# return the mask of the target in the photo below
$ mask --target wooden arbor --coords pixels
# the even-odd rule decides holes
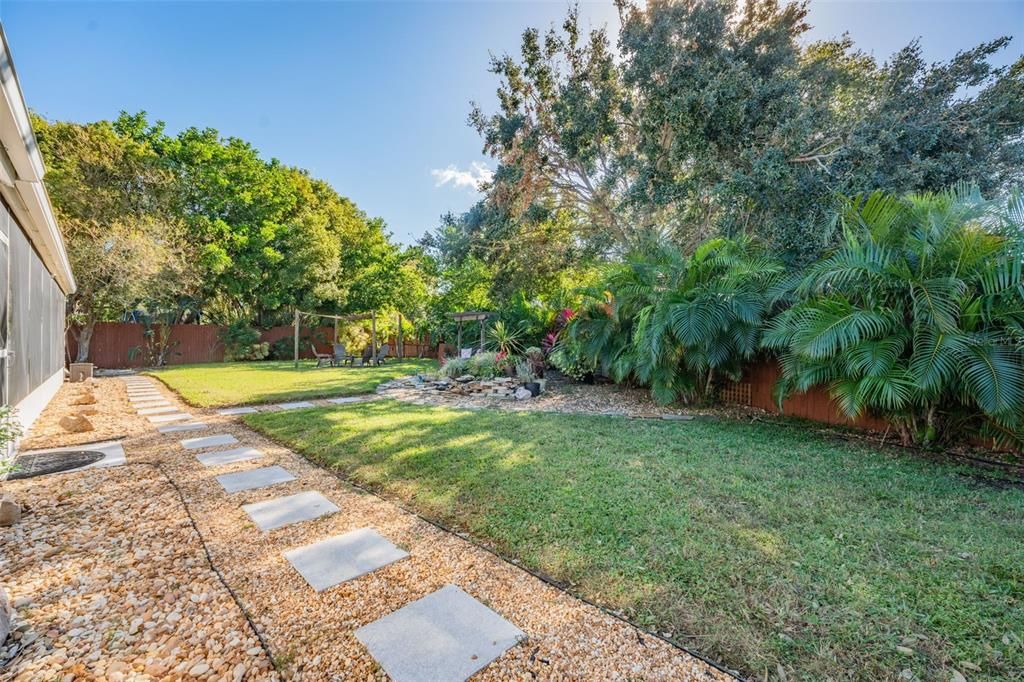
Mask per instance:
[[[371,319],[371,350],[375,358],[378,350],[376,328],[376,310],[367,313],[344,315],[335,315],[303,312],[296,309],[294,313],[294,368],[299,368],[300,338],[300,321],[302,315],[313,316],[334,319],[334,342],[337,343],[338,337],[338,321],[358,321]]]
[[[463,323],[469,321],[480,321],[480,326],[479,347],[481,351],[484,349],[485,339],[485,323],[487,319],[495,315],[497,313],[491,312],[476,311],[478,312],[467,312],[451,313],[450,316],[457,324],[457,349],[461,354]]]

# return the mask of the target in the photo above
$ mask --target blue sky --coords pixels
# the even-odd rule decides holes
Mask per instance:
[[[489,55],[516,51],[521,31],[528,26],[546,27],[563,19],[568,2],[244,2],[137,2],[103,3],[0,0],[0,13],[29,106],[50,118],[84,121],[115,117],[120,110],[145,110],[175,131],[196,124],[251,141],[264,156],[309,169],[372,215],[383,217],[398,239],[408,244],[436,225],[439,214],[468,209],[475,197],[472,181],[490,161],[482,155],[479,137],[465,123],[471,99],[493,109],[495,80],[487,70]],[[812,39],[850,33],[857,44],[881,60],[918,36],[929,60],[947,59],[958,50],[1004,34],[1020,34],[1001,61],[1010,62],[1024,51],[1024,1],[884,2],[811,0]],[[581,14],[590,25],[618,25],[610,2],[580,2]]]

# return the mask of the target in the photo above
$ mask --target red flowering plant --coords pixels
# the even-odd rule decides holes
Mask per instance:
[[[545,354],[550,354],[552,350],[557,344],[564,330],[571,320],[576,316],[576,312],[569,308],[563,308],[556,316],[551,330],[546,334],[542,340],[542,348]]]

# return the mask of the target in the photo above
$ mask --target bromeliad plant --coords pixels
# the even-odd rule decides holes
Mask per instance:
[[[1022,275],[1024,204],[1019,196],[1003,207],[983,200],[975,189],[965,185],[940,193],[913,194],[905,197],[877,193],[848,200],[838,217],[845,239],[833,253],[807,269],[793,292],[793,305],[770,323],[763,344],[779,353],[783,372],[777,394],[778,400],[793,392],[824,384],[848,416],[855,417],[867,411],[886,417],[899,426],[904,443],[939,441],[970,424],[1003,442],[1021,443],[1024,424],[1024,279]]]
[[[760,330],[774,303],[773,293],[784,272],[783,264],[769,256],[750,240],[713,239],[704,243],[688,256],[674,247],[664,245],[628,259],[624,264],[610,267],[601,285],[586,292],[589,305],[569,323],[563,344],[578,348],[582,356],[617,381],[632,380],[650,387],[652,395],[658,403],[709,398],[719,377],[739,378],[743,362],[752,358],[760,347]]]

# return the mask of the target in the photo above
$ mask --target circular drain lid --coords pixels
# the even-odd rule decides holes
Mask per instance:
[[[25,479],[48,474],[67,471],[86,466],[102,460],[105,456],[104,452],[84,451],[63,451],[22,455],[15,458],[14,462],[15,470],[8,475],[7,480]]]

